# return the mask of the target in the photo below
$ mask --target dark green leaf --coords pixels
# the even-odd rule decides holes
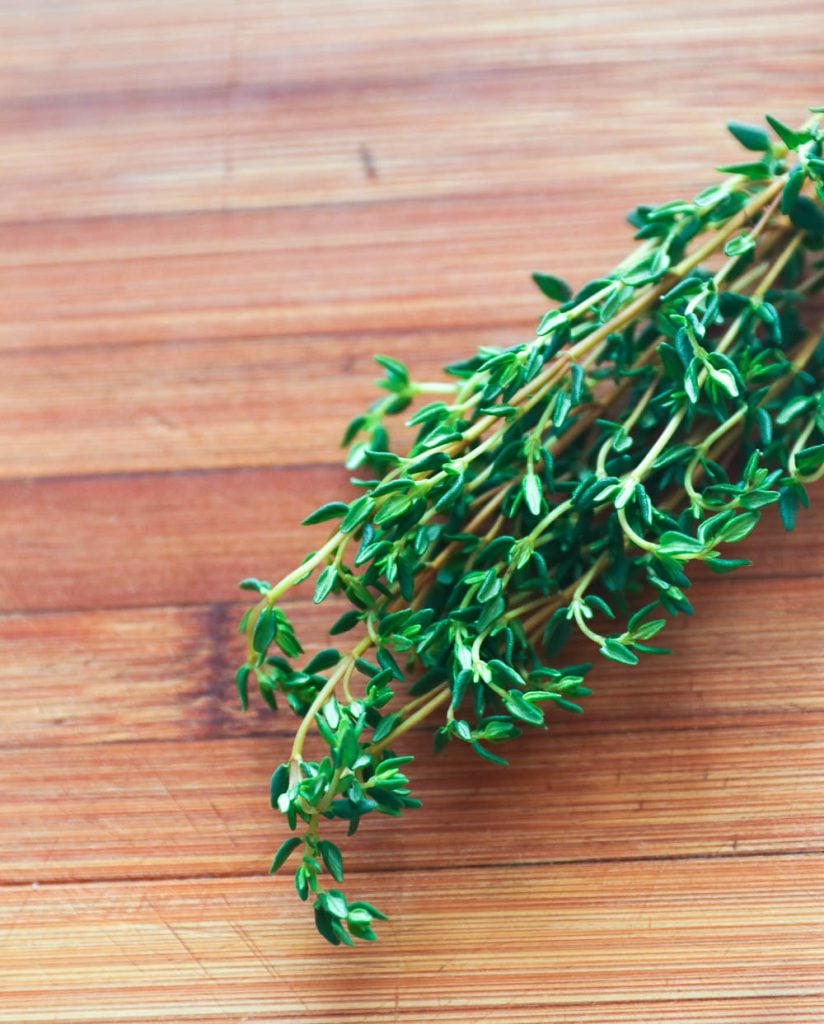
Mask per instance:
[[[328,648],[317,652],[306,665],[304,671],[308,674],[322,672],[338,663],[341,657],[340,652],[335,649]]]
[[[239,667],[236,673],[236,682],[241,708],[245,712],[248,708],[248,683],[249,675],[251,670],[249,666],[246,665]]]
[[[804,476],[808,476],[817,473],[824,463],[824,444],[820,444],[802,449],[795,455],[795,462],[797,470]]]
[[[747,559],[727,559],[714,556],[706,560],[706,564],[711,571],[718,574],[724,574],[733,571],[738,568],[751,565],[751,561]]]
[[[361,619],[362,613],[356,609],[351,609],[343,614],[332,626],[329,630],[330,635],[338,635],[347,632],[357,624]]]
[[[472,741],[471,744],[472,748],[479,756],[492,763],[503,766],[508,766],[508,761],[484,748],[481,744],[476,741]]]
[[[271,644],[277,632],[278,622],[274,608],[264,607],[260,612],[253,633],[252,646],[255,651],[262,654],[266,652]]]
[[[272,807],[276,809],[278,805],[278,798],[289,789],[289,770],[286,764],[281,764],[274,772],[271,779],[270,788],[270,802]]]
[[[466,669],[458,674],[453,683],[452,688],[452,696],[451,705],[454,711],[458,709],[473,678],[472,670]]]
[[[331,944],[336,946],[341,944],[341,939],[333,926],[336,922],[321,905],[317,904],[314,907],[314,917],[316,929],[322,937]]]
[[[275,855],[268,873],[273,873],[280,869],[294,850],[304,842],[300,837],[295,836],[286,839],[280,846]]]
[[[323,522],[346,515],[349,507],[345,502],[334,501],[324,504],[312,512],[302,521],[303,525],[312,525]]]
[[[339,849],[333,842],[326,840],[322,840],[318,842],[318,849],[324,864],[330,875],[338,882],[342,882],[344,877],[343,859]]]
[[[553,275],[535,271],[531,275],[533,281],[543,294],[549,298],[556,301],[563,302],[567,301],[570,297],[572,293],[569,285],[560,278]]]
[[[493,678],[498,682],[504,685],[525,687],[526,683],[522,676],[512,667],[499,659],[492,659],[487,663],[493,674]]]
[[[805,179],[805,173],[803,167],[797,166],[790,174],[782,193],[780,208],[781,213],[786,214],[791,213],[795,206],[797,200],[803,187]]]
[[[795,226],[816,235],[824,234],[824,213],[819,205],[809,197],[801,195],[796,200],[790,212],[790,219]]]
[[[791,531],[795,528],[799,504],[794,487],[785,487],[780,490],[779,505],[779,510],[783,525],[786,531]]]
[[[770,140],[766,131],[759,127],[735,121],[731,121],[726,124],[729,131],[743,147],[751,151],[768,151],[770,147]]]

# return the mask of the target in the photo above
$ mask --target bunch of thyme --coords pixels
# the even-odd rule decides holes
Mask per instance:
[[[244,708],[251,675],[273,709],[278,693],[301,719],[287,760],[273,772],[270,799],[294,831],[275,854],[273,872],[292,858],[299,898],[312,901],[317,929],[333,945],[373,938],[378,909],[324,884],[344,879],[342,851],[320,826],[339,818],[353,834],[364,815],[374,812],[396,817],[415,806],[398,741],[419,722],[439,714],[434,748],[458,739],[494,763],[507,764],[492,748],[562,711],[580,712],[588,664],[565,665],[562,652],[572,631],[583,634],[604,658],[632,667],[641,656],[668,653],[653,642],[670,616],[691,612],[689,562],[723,574],[747,563],[726,550],[753,530],[764,507],[778,501],[785,526],[791,530],[808,483],[824,473],[824,336],[802,324],[802,309],[824,278],[824,136],[817,115],[798,132],[768,117],[775,139],[759,127],[732,123],[729,130],[751,154],[745,162],[719,169],[728,176],[690,200],[640,206],[629,216],[639,245],[611,274],[588,283],[573,296],[562,279],[535,273],[537,285],[553,303],[530,340],[505,349],[488,347],[446,368],[452,383],[418,384],[395,358],[379,357],[386,396],[348,426],[349,467],[372,474],[352,482],[363,491],[354,501],[323,504],[305,523],[338,522],[326,541],[277,584],[248,578],[241,585],[261,594],[241,622],[249,653],[236,678]],[[299,667],[302,648],[280,602],[287,591],[314,575],[314,601],[341,594],[352,606],[329,629],[334,637],[352,633],[345,649],[326,648]],[[410,417],[418,436],[406,454],[391,450],[385,422],[422,396],[432,397]],[[328,750],[319,760],[309,759],[303,749],[311,731]]]

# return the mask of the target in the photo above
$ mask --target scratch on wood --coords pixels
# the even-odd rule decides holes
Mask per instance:
[[[359,150],[359,155],[366,177],[370,179],[376,179],[379,175],[377,165],[371,149],[366,143],[361,143]]]

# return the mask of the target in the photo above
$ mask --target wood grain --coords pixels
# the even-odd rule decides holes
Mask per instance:
[[[404,922],[380,947],[364,947],[334,958],[323,955],[291,910],[290,880],[234,879],[31,887],[0,892],[0,918],[9,929],[0,964],[7,995],[0,1020],[14,1021],[22,1010],[28,1020],[136,1021],[273,1020],[335,1024],[355,1020],[512,1019],[549,1021],[631,1021],[640,1002],[650,1020],[666,1006],[676,1020],[753,1019],[749,1013],[768,1010],[770,1021],[810,1020],[821,991],[824,951],[821,915],[824,857],[808,856],[721,861],[713,859],[525,868],[438,870],[425,874],[401,871],[361,879],[367,894],[379,889],[386,907]],[[453,919],[456,900],[463,906],[459,920]],[[459,1007],[449,993],[461,991]]]
[[[375,351],[405,359],[422,379],[482,343],[506,345],[529,334],[543,308],[527,272],[540,267],[580,283],[611,268],[630,238],[623,214],[636,203],[693,195],[711,179],[711,167],[739,156],[722,123],[773,114],[793,124],[820,98],[820,20],[813,4],[721,1],[705,12],[682,0],[652,6],[639,0],[502,4],[488,0],[339,0],[13,1],[0,8],[0,588],[0,1022],[194,1022],[604,1024],[817,1024],[824,1016],[824,655],[820,619],[824,524],[821,496],[788,536],[771,510],[743,551],[755,564],[733,578],[700,577],[694,589],[697,616],[674,623],[669,637],[678,657],[598,669],[586,716],[554,719],[547,734],[524,737],[504,771],[453,749],[431,759],[425,728],[407,737],[423,806],[396,831],[388,821],[366,821],[347,858],[352,888],[394,914],[377,947],[339,952],[319,942],[287,879],[263,874],[283,831],[267,800],[269,773],[286,751],[293,720],[256,706],[242,716],[233,688],[240,577],[288,570],[324,533],[295,525],[318,502],[350,492],[337,445],[344,423],[374,397]],[[290,606],[310,651],[321,646],[330,614],[299,594]]]

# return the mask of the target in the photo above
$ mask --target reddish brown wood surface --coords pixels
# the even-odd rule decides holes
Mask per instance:
[[[287,750],[291,721],[257,708],[239,713],[232,681],[241,576],[286,571],[320,535],[295,525],[319,500],[347,493],[337,445],[343,424],[373,398],[374,351],[401,356],[423,377],[482,343],[509,343],[528,335],[542,309],[527,272],[538,266],[580,282],[610,269],[630,239],[622,216],[632,204],[694,194],[737,152],[721,125],[771,112],[793,123],[820,102],[820,17],[813,4],[638,2],[553,3],[201,0],[48,3],[17,0],[0,6],[0,867],[0,1022],[198,1022],[608,1024],[819,1022],[824,1016],[824,650],[820,621],[824,544],[822,494],[788,537],[772,512],[745,546],[755,565],[733,578],[701,578],[694,589],[697,615],[670,630],[677,657],[599,669],[587,714],[522,741],[505,772],[454,750],[432,760],[426,729],[410,735],[414,781],[426,805],[398,828],[367,820],[351,849],[349,886],[393,913],[378,946],[338,952],[319,941],[287,878],[264,874],[283,830],[268,806],[268,775]],[[311,647],[321,646],[328,612],[299,597],[291,607]]]

